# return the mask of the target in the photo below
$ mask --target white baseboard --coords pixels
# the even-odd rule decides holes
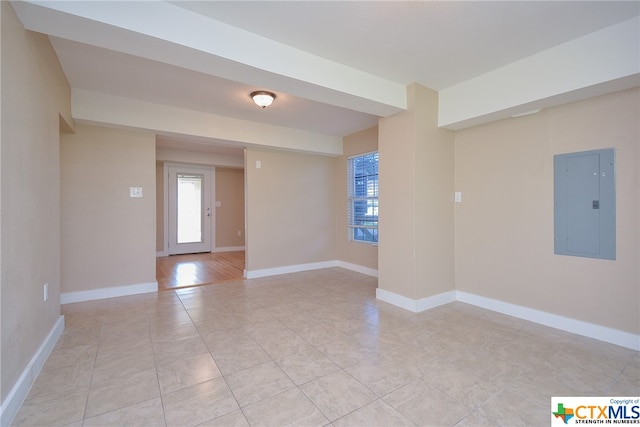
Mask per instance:
[[[394,293],[377,287],[376,292],[376,298],[380,300],[415,313],[417,310],[417,305],[416,300]]]
[[[410,311],[416,313],[455,301],[455,291],[449,291],[429,297],[417,300],[406,297],[383,289],[377,288],[376,291],[376,298],[380,300],[402,308]]]
[[[377,288],[375,298],[413,312],[421,312],[445,304],[456,301],[463,302],[486,309],[579,335],[640,351],[640,335],[627,332],[547,312],[480,296],[460,291],[450,291],[419,300],[412,299],[383,289]]]
[[[0,409],[0,427],[6,427],[10,426],[18,412],[32,386],[50,354],[58,340],[64,330],[64,316],[60,316],[41,345],[36,352],[16,383],[2,402]]]
[[[338,261],[327,261],[325,262],[321,262],[278,267],[256,270],[244,270],[244,278],[250,279],[271,276],[276,275],[293,273],[334,267],[338,266]]]
[[[344,268],[349,270],[370,276],[374,277],[378,277],[378,270],[342,261],[336,261],[338,267]]]
[[[416,312],[420,312],[424,311],[446,304],[456,301],[456,295],[455,291],[449,291],[438,294],[425,298],[420,299],[416,301]]]
[[[284,274],[321,269],[326,268],[339,267],[374,277],[378,277],[378,271],[374,269],[338,260],[334,260],[330,261],[320,262],[314,263],[302,264],[264,269],[256,270],[244,270],[244,277],[248,279]]]
[[[241,251],[245,250],[245,246],[235,246],[231,247],[221,247],[213,248],[210,253],[228,252]],[[165,251],[157,251],[156,253],[156,257],[163,257],[168,256],[168,253]]]
[[[102,299],[116,297],[133,295],[158,291],[158,283],[154,281],[145,283],[123,286],[95,289],[96,290],[79,291],[75,292],[61,293],[60,298],[60,303],[63,304]]]
[[[228,252],[243,251],[245,250],[245,246],[235,246],[231,247],[219,247],[213,248],[211,252],[213,253],[224,252]]]
[[[457,300],[486,309],[554,328],[632,349],[640,352],[640,335],[635,334],[563,316],[523,306],[513,304],[460,291],[456,291]]]

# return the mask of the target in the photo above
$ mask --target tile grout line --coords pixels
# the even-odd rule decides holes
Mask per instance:
[[[151,328],[151,323],[149,318],[149,314],[150,313],[146,312],[147,326],[149,337],[151,343],[152,351],[152,357],[153,357],[157,384],[160,401],[162,409],[164,424],[166,427],[168,424],[166,414],[164,398],[162,391],[158,370],[158,364],[156,356],[156,344],[153,338]]]
[[[102,336],[104,330],[105,324],[104,313],[100,316],[102,317],[100,329],[100,333],[98,337],[98,340],[96,348],[96,353],[92,362],[91,375],[89,382],[89,388],[87,389],[87,393],[85,401],[84,409],[81,421],[83,426],[85,423],[89,400],[89,399],[93,385],[93,378],[95,370],[95,366],[97,362]]]

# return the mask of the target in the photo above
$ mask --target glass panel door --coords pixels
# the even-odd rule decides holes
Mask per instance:
[[[203,203],[203,187],[204,175],[189,175],[178,173],[177,178],[177,244],[202,242],[203,220],[204,216],[202,207]]]
[[[173,164],[168,166],[168,210],[167,214],[168,224],[168,255],[189,253],[210,252],[212,247],[212,214],[211,205],[213,182],[213,168],[191,165],[181,165]]]

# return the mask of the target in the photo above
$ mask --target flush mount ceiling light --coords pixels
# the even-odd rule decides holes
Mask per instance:
[[[266,91],[255,91],[250,94],[250,96],[257,105],[264,109],[268,106],[272,104],[272,103],[276,97],[276,95],[270,92]]]

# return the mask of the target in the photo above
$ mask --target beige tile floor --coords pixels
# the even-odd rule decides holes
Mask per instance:
[[[65,330],[14,421],[18,426],[290,426],[445,426],[550,425],[550,396],[640,395],[640,357],[637,352],[541,326],[460,303],[452,303],[417,315],[375,300],[376,279],[337,268],[246,281],[64,305]]]

